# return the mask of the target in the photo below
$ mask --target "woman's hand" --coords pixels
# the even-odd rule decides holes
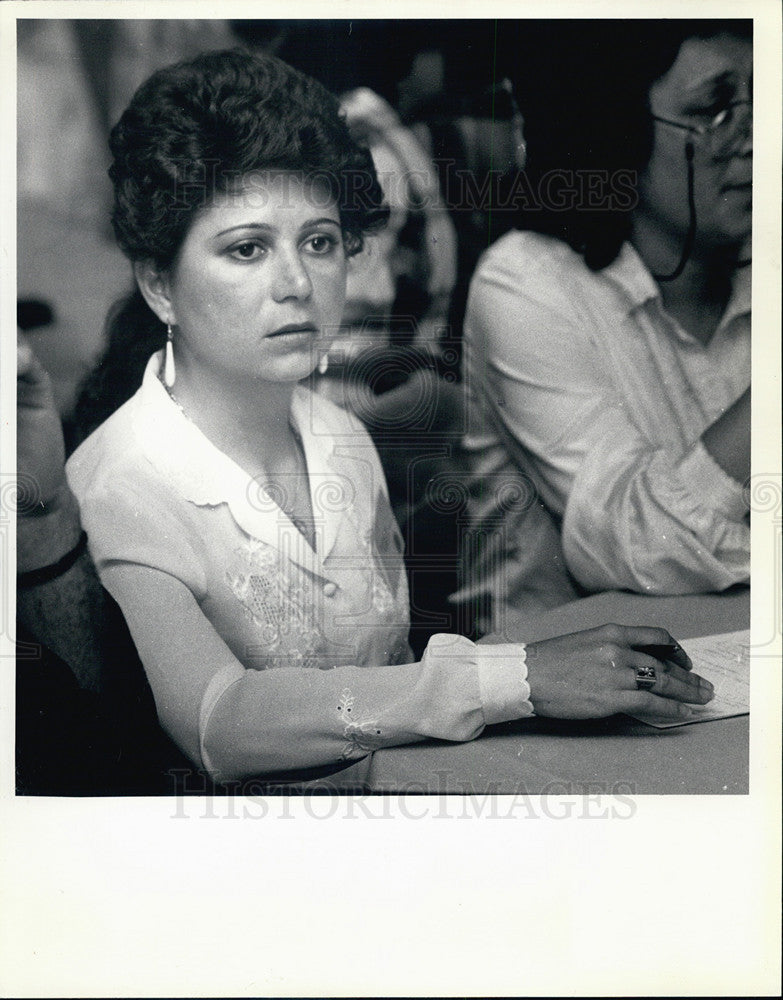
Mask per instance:
[[[537,715],[561,718],[599,718],[618,713],[648,713],[675,719],[689,716],[691,712],[686,703],[702,705],[713,699],[714,691],[710,683],[692,672],[689,658],[666,630],[650,627],[630,627],[608,624],[601,627],[528,644],[526,656],[531,699]],[[641,667],[654,667],[657,677],[651,690],[637,690],[635,670]],[[671,650],[670,659],[658,659],[642,651],[640,647],[665,646]]]

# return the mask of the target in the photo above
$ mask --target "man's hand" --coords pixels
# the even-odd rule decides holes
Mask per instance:
[[[77,503],[68,486],[64,468],[65,456],[61,420],[55,406],[49,377],[38,361],[25,337],[19,332],[17,346],[17,469],[18,491],[17,524],[17,572],[25,572],[55,562],[73,548],[79,539],[81,530]]]
[[[62,500],[67,488],[64,469],[65,456],[61,422],[55,406],[49,377],[38,361],[24,335],[18,332],[17,345],[17,467],[20,490],[24,491],[25,499],[20,505],[19,516],[34,516],[49,512]]]
[[[64,466],[65,452],[60,418],[55,406],[49,378],[23,335],[19,335],[17,351],[17,463],[18,485],[17,518],[17,574],[39,569],[56,563],[76,546],[82,535],[78,504],[67,483]],[[54,579],[35,586],[19,587],[17,593],[17,619],[35,637],[69,665],[81,687],[97,692],[101,690],[104,675],[102,636],[104,596],[88,554],[84,553],[72,566]]]

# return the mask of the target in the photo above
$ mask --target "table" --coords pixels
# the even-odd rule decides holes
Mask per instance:
[[[621,715],[605,720],[578,722],[538,718],[489,727],[477,741],[459,744],[435,742],[375,751],[366,776],[367,787],[378,792],[456,793],[482,795],[492,792],[503,794],[747,794],[748,788],[749,718],[745,716],[663,730],[659,730]],[[533,641],[610,622],[662,626],[679,639],[749,628],[749,591],[744,588],[721,594],[661,598],[609,591],[559,607],[518,624],[525,639]]]

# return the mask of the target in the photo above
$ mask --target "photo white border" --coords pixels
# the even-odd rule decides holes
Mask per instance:
[[[777,0],[648,2],[446,3],[396,1],[394,17],[642,17],[755,17],[755,116],[758,141],[754,159],[753,466],[755,482],[774,484],[753,519],[752,642],[766,645],[753,653],[766,668],[752,672],[751,790],[748,796],[638,796],[631,815],[587,818],[583,798],[576,796],[571,819],[548,818],[535,797],[532,816],[521,806],[514,822],[485,818],[439,822],[437,797],[393,802],[393,819],[320,821],[307,813],[306,800],[274,801],[262,822],[221,820],[174,820],[172,799],[51,799],[13,796],[13,671],[6,638],[0,661],[0,724],[5,735],[0,776],[0,995],[30,996],[563,995],[774,995],[780,991],[780,535],[780,345],[781,11]],[[0,3],[0,66],[5,134],[13,134],[16,17],[256,17],[261,5],[171,0],[164,3],[34,1]],[[10,156],[2,173],[0,344],[3,407],[0,454],[4,476],[16,466],[13,415],[16,169]],[[286,17],[360,17],[389,15],[378,2],[295,2],[284,5]],[[4,592],[5,607],[13,613],[13,598]],[[618,807],[606,799],[594,811]]]

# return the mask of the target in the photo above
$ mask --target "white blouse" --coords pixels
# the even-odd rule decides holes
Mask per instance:
[[[294,392],[291,419],[305,450],[316,539],[314,549],[281,509],[286,505],[211,443],[172,401],[159,381],[161,354],[151,357],[141,389],[76,451],[67,464],[68,479],[78,499],[97,571],[124,613],[148,676],[162,725],[189,756],[219,780],[358,759],[374,749],[434,737],[452,740],[473,739],[486,725],[531,715],[523,644],[476,645],[460,635],[435,635],[418,663],[410,662],[408,594],[399,531],[390,510],[382,470],[369,435],[354,417],[299,385]]]

